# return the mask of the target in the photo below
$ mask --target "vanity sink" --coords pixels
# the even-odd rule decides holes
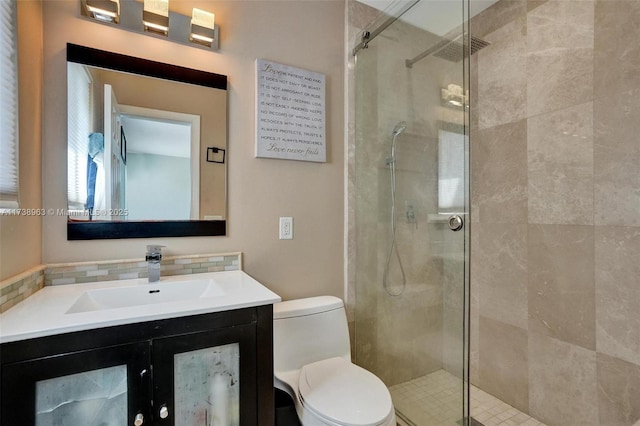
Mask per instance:
[[[140,284],[135,286],[110,288],[90,290],[83,292],[65,314],[71,314],[101,310],[167,303],[173,303],[206,298],[223,296],[225,292],[220,285],[210,278],[205,280],[192,280],[180,282]]]
[[[47,286],[25,300],[0,315],[0,343],[91,329],[204,314],[272,304],[281,301],[280,297],[241,270],[160,277],[160,281],[151,283],[145,278],[140,278],[90,283]]]

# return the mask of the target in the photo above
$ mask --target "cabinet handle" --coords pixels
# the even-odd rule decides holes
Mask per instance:
[[[159,415],[161,419],[164,419],[168,417],[169,413],[168,409],[165,404],[160,408],[159,413]]]
[[[142,413],[138,413],[135,417],[134,422],[134,426],[139,426],[143,425],[144,421],[144,417]]]

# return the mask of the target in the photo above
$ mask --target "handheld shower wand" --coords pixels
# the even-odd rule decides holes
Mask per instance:
[[[392,132],[392,136],[395,138],[398,135],[402,133],[406,129],[407,125],[408,124],[404,121],[401,121],[395,126]]]
[[[406,128],[407,124],[405,121],[401,121],[393,128],[392,133],[392,141],[391,156],[386,159],[386,164],[389,165],[396,162],[395,161],[396,137],[402,133]]]
[[[383,276],[383,288],[390,296],[398,296],[403,293],[406,285],[406,278],[402,262],[398,250],[396,240],[396,175],[395,171],[396,153],[396,139],[406,128],[407,124],[405,121],[401,121],[393,128],[392,135],[392,139],[391,156],[384,161],[390,167],[391,185],[391,244],[385,265]],[[402,289],[397,293],[390,292],[387,287],[390,263],[394,250],[399,264],[402,278]]]

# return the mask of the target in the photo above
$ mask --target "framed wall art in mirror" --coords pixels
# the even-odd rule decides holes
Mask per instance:
[[[226,235],[226,163],[207,162],[208,149],[212,147],[225,151],[227,147],[227,76],[118,54],[72,44],[67,44],[67,128],[68,132],[67,173],[68,210],[67,240]]]

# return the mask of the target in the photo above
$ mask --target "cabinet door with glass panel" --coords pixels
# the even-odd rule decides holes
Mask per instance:
[[[151,386],[149,366],[151,341],[68,353],[60,356],[52,356],[4,365],[2,373],[2,425],[15,425],[55,426],[60,425],[109,426],[140,425],[151,416],[150,396]]]
[[[153,343],[154,387],[154,411],[157,425],[191,426],[195,425],[212,426],[241,426],[257,424],[256,352],[255,328],[251,323],[224,329],[156,339]]]

